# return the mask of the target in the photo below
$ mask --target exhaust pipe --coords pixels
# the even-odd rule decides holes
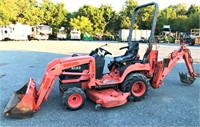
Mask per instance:
[[[31,78],[22,88],[15,92],[14,92],[9,101],[3,112],[3,115],[7,117],[24,118],[32,117],[35,111],[36,99],[37,93],[36,89],[36,85],[33,79]]]

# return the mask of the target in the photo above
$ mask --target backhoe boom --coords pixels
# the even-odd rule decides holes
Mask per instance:
[[[154,73],[152,85],[155,88],[159,88],[159,87],[163,82],[163,81],[166,76],[178,61],[182,58],[183,58],[187,67],[190,77],[185,77],[184,79],[183,75],[188,75],[181,73],[180,76],[181,80],[183,83],[192,84],[195,79],[198,75],[194,70],[192,65],[193,61],[192,57],[191,56],[190,51],[183,43],[180,48],[179,50],[174,50],[167,58],[162,61],[160,61],[158,62]]]

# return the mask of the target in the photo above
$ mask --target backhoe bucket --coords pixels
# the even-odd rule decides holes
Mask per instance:
[[[36,90],[36,85],[33,79],[30,79],[22,88],[15,92],[14,92],[9,101],[3,112],[4,116],[8,117],[25,118],[33,116],[33,114],[35,111],[35,101],[37,91]]]
[[[183,72],[179,72],[179,76],[182,83],[185,83],[190,85],[195,81],[196,77],[189,76],[188,74]]]

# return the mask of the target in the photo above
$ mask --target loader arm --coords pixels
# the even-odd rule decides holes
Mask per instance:
[[[168,56],[169,57],[163,60],[164,61],[159,61],[156,66],[154,75],[152,81],[152,87],[155,88],[159,88],[159,86],[163,84],[163,81],[166,76],[174,66],[179,60],[179,59],[183,58],[184,60],[189,73],[190,77],[187,77],[187,74],[179,73],[180,74],[181,82],[189,84],[192,84],[196,77],[198,77],[198,74],[194,71],[192,63],[193,63],[193,60],[191,56],[190,51],[185,45],[186,44],[182,44],[179,50],[175,50]]]
[[[84,64],[89,64],[89,70],[88,75],[90,80],[88,84],[89,89],[90,88],[95,85],[95,60],[93,57],[89,56],[79,56],[81,57],[61,58],[55,59],[53,60],[48,64],[43,77],[39,88],[37,92],[35,81],[31,78],[30,79],[24,86],[13,94],[4,110],[4,115],[7,116],[21,118],[31,117],[35,111],[36,112],[38,110],[42,102],[47,100],[50,93],[53,87],[57,77],[58,76],[63,73],[63,70],[76,66],[78,66]],[[72,75],[73,75],[73,73],[67,73],[65,74]]]
[[[49,63],[46,70],[41,83],[40,86],[40,87],[37,93],[38,98],[37,101],[36,105],[36,109],[38,109],[44,99],[45,102],[47,100],[50,93],[54,85],[55,81],[57,77],[58,76],[62,73],[64,69],[67,69],[72,67],[77,66],[84,64],[89,63],[89,71],[88,75],[90,76],[90,82],[88,86],[90,87],[94,85],[95,85],[95,66],[94,68],[95,63],[95,59],[93,57],[87,56],[82,56],[81,59],[79,58],[78,62],[75,60],[70,61],[69,58],[65,59],[61,58],[57,59],[55,59]]]

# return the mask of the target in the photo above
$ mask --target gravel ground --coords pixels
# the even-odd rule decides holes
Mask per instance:
[[[66,110],[62,104],[61,97],[58,88],[58,81],[56,81],[55,85],[49,97],[47,102],[43,102],[40,109],[36,112],[32,118],[26,119],[20,119],[6,118],[2,115],[0,115],[0,126],[98,126],[165,126],[200,126],[200,85],[200,81],[199,77],[191,86],[186,86],[179,81],[178,71],[188,72],[182,60],[177,63],[164,80],[164,84],[158,89],[152,89],[146,99],[138,102],[129,102],[122,106],[108,109],[103,109],[99,111],[95,111],[94,106],[96,105],[91,101],[89,99],[81,110],[73,111]],[[48,62],[55,58],[67,56],[76,53],[88,53],[93,49],[106,43],[107,42],[65,41],[41,41],[21,42],[18,41],[14,42],[0,42],[0,106],[0,110],[2,113],[12,93],[22,87],[30,77],[34,78],[38,87]],[[117,50],[122,46],[126,46],[126,43],[121,43],[109,42],[107,47],[104,48],[113,53],[113,55],[106,57],[107,64],[113,57],[124,53],[124,51]],[[158,51],[159,49],[159,59],[167,57],[173,50],[178,49],[179,45],[177,44],[159,44]],[[190,47],[194,62],[194,68],[196,72],[200,72],[200,50],[199,46]],[[140,44],[140,53],[143,54],[146,48],[146,44]],[[105,67],[104,72],[108,69]]]

